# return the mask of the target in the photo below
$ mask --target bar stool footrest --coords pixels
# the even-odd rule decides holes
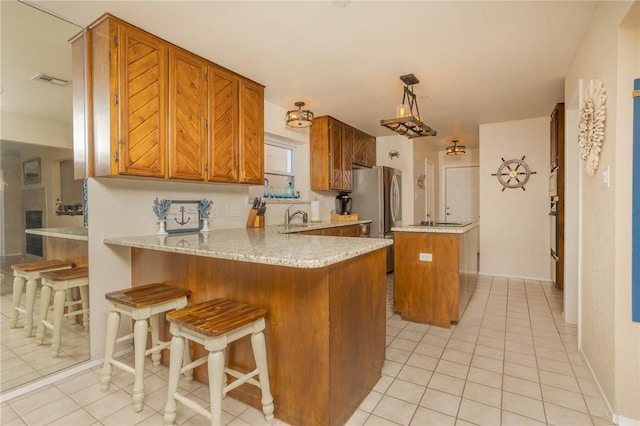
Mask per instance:
[[[223,388],[223,395],[245,383],[251,384],[261,389],[259,382],[252,378],[259,374],[259,369],[257,368],[251,372],[244,374],[238,371],[229,368],[225,368],[225,372],[236,378],[236,379]]]
[[[199,404],[188,398],[176,392],[174,394],[174,398],[181,403],[187,407],[206,417],[209,420],[211,420],[211,413]]]

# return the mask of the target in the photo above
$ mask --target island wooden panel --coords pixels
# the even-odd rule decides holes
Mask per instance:
[[[292,425],[340,425],[345,423],[379,380],[385,356],[385,250],[379,250],[342,262],[322,268],[305,269],[234,261],[132,248],[132,282],[134,286],[154,282],[161,282],[191,289],[189,305],[220,297],[225,297],[268,309],[265,333],[271,389],[274,397],[276,417]],[[248,339],[243,339],[228,350],[230,366],[244,371],[255,368]],[[231,392],[232,396],[257,408],[261,408],[259,390],[246,384]],[[207,383],[206,366],[200,366],[195,373],[196,380]],[[201,348],[193,347],[196,356],[205,354]]]
[[[395,255],[394,259],[395,265],[394,277],[395,283],[395,309],[401,312],[402,319],[446,327],[458,319],[459,253],[459,236],[455,234],[443,234],[394,232]],[[433,256],[432,261],[419,261],[420,253],[428,253]]]
[[[67,260],[75,262],[76,266],[79,267],[88,266],[88,242],[82,240],[66,239],[58,237],[46,237],[46,241],[47,259],[52,259]]]
[[[459,320],[475,290],[478,274],[478,244],[479,228],[475,227],[463,233],[398,232],[394,232],[395,255],[394,296],[395,309],[400,312],[402,319],[449,328],[451,323]],[[420,254],[433,256],[431,261],[420,260]]]

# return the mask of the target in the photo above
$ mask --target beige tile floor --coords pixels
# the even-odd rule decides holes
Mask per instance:
[[[12,272],[3,271],[0,280],[0,344],[0,393],[73,366],[90,358],[89,343],[89,331],[85,331],[81,324],[73,324],[67,319],[63,320],[62,343],[60,354],[57,358],[51,358],[51,330],[46,330],[45,339],[42,346],[36,345],[35,338],[25,338],[23,326],[24,322],[24,315],[20,314],[17,328],[12,329],[8,326],[12,303],[12,287],[13,279]],[[38,286],[34,311],[34,334],[40,319],[39,315],[40,305],[40,286]],[[53,317],[53,308],[51,305],[48,315],[50,321]],[[24,308],[25,298],[24,293],[20,304]]]
[[[391,311],[393,292],[392,279],[388,285],[387,348],[382,378],[349,421],[350,425],[535,425],[576,426],[609,424],[604,408],[576,349],[576,327],[564,324],[561,318],[562,294],[548,282],[482,277],[476,291],[459,324],[448,330],[404,321]],[[108,393],[99,390],[99,367],[79,373],[69,378],[2,403],[0,425],[162,425],[162,409],[166,400],[166,368],[153,366],[148,362],[146,368],[146,384],[148,393],[143,411],[137,414],[131,408],[132,375],[117,372]],[[261,412],[227,397],[223,403],[225,424],[236,426],[265,424]],[[177,424],[190,426],[208,424],[205,418],[180,405]],[[208,387],[194,382],[180,384],[194,398],[207,405]]]

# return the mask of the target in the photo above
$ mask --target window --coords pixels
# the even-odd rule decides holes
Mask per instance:
[[[270,139],[265,139],[265,182],[264,195],[275,198],[294,198],[297,196],[295,192],[295,181],[294,166],[295,148],[284,143]]]

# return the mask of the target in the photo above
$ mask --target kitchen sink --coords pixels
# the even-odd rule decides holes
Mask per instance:
[[[291,224],[285,225],[284,224],[285,228],[299,228],[308,227],[311,225],[308,223],[295,223]]]

